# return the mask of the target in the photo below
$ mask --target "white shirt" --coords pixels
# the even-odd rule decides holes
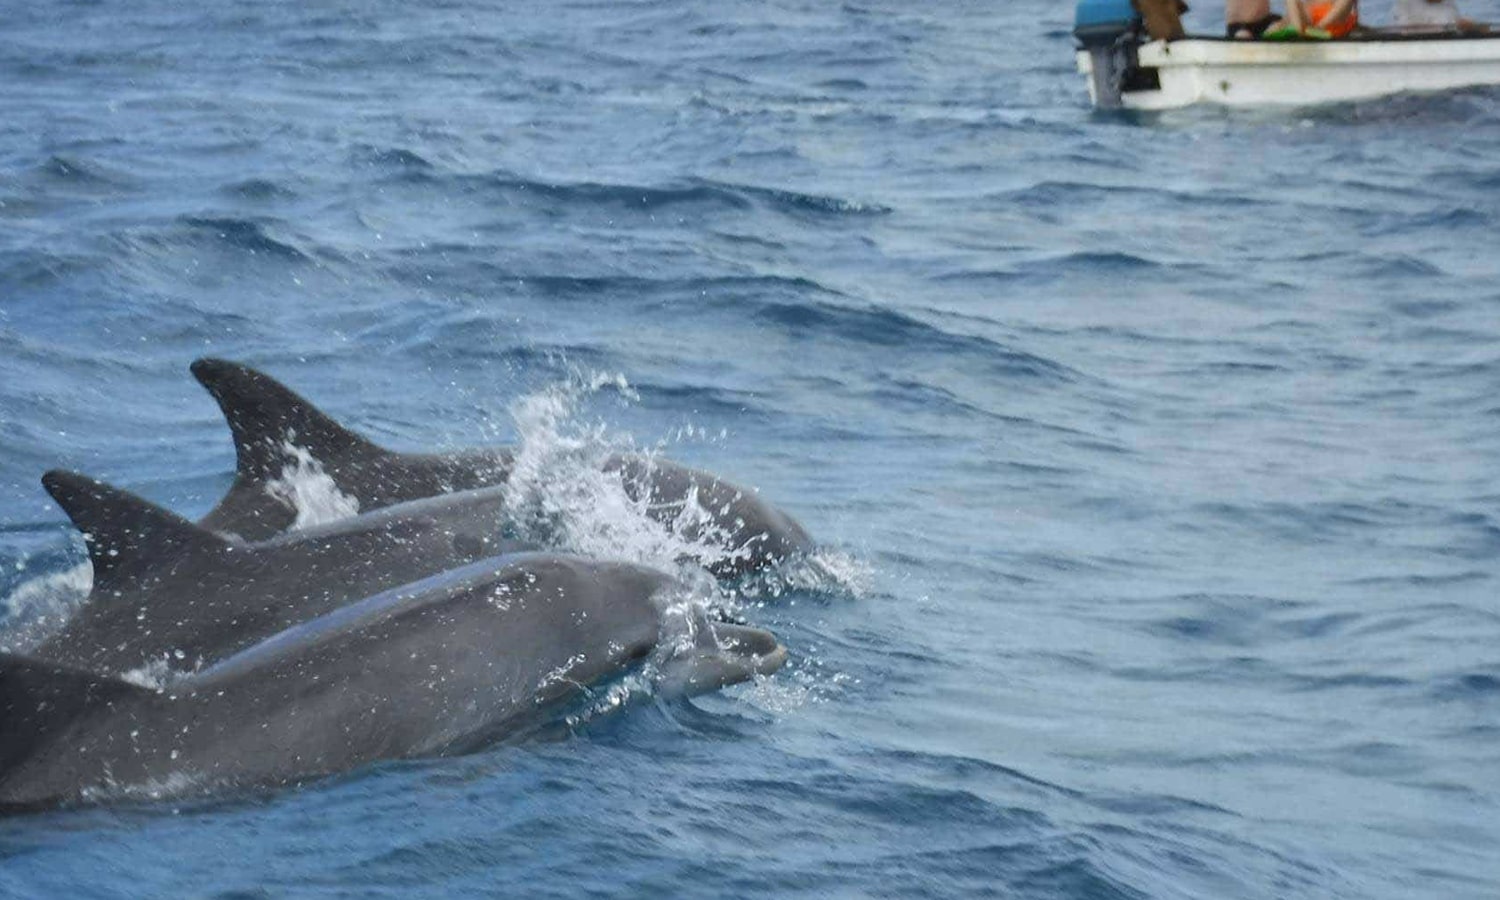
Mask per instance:
[[[1394,23],[1398,26],[1455,26],[1461,17],[1454,0],[1439,0],[1435,3],[1428,0],[1397,0]]]

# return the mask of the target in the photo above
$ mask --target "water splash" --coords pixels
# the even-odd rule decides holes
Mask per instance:
[[[510,409],[519,435],[507,500],[508,516],[523,537],[586,556],[627,560],[672,572],[698,582],[707,567],[746,551],[730,545],[727,532],[716,525],[713,515],[699,503],[693,491],[670,518],[653,509],[648,492],[630,489],[630,475],[617,464],[622,457],[642,461],[648,471],[655,451],[638,449],[630,438],[611,432],[601,423],[579,422],[578,409],[585,400],[609,388],[632,400],[639,399],[622,375],[574,373],[570,378],[519,399]]]
[[[857,598],[867,594],[874,574],[866,563],[847,553],[826,548],[722,585],[709,572],[710,567],[746,553],[691,490],[679,507],[652,507],[649,492],[639,489],[661,445],[642,451],[633,440],[579,414],[585,403],[603,391],[616,391],[629,402],[638,399],[622,375],[577,372],[520,399],[510,408],[519,437],[507,498],[507,515],[523,538],[581,555],[629,561],[674,573],[684,585],[667,605],[667,639],[639,673],[610,684],[566,720],[569,727],[580,727],[594,718],[656,694],[674,655],[693,652],[709,620],[746,621],[747,607],[793,595]],[[790,712],[804,704],[837,694],[844,674],[824,670],[814,659],[803,658],[799,666],[783,669],[787,677],[760,678],[739,690],[756,706],[773,714]],[[685,425],[666,440],[713,439],[707,432]],[[628,474],[615,464],[623,456],[643,462]]]
[[[809,703],[822,699],[818,692],[820,687],[800,670],[783,669],[774,676],[757,675],[752,681],[726,689],[736,693],[740,700],[764,712],[774,715],[787,715],[797,711]]]
[[[184,674],[173,670],[171,657],[163,656],[137,668],[120,673],[119,678],[129,683],[158,692],[163,691],[171,681]],[[178,658],[182,656],[179,651]]]
[[[859,680],[846,673],[829,670],[814,653],[804,653],[801,657],[772,676],[758,675],[750,681],[725,689],[736,699],[773,716],[789,715],[809,704],[823,703],[835,700],[859,684]]]
[[[23,653],[34,647],[60,628],[89,594],[93,583],[93,571],[91,563],[85,560],[62,571],[45,574],[20,583],[4,600],[6,625],[0,652]]]
[[[737,593],[745,601],[757,601],[777,599],[788,593],[808,593],[857,599],[868,594],[874,575],[869,564],[846,552],[829,548],[817,548],[811,554],[787,560],[774,568],[742,581],[737,587]]]
[[[338,521],[356,516],[360,512],[358,500],[341,492],[332,477],[327,474],[321,463],[306,450],[286,440],[281,447],[288,460],[279,477],[266,483],[266,492],[296,514],[296,518],[290,529],[297,530]]]
[[[205,794],[229,782],[213,781],[201,774],[189,772],[176,772],[157,778],[150,779],[137,783],[121,783],[111,779],[101,786],[86,787],[82,792],[83,802],[90,804],[117,801],[138,801],[155,802]]]

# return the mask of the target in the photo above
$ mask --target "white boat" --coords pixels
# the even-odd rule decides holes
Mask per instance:
[[[1078,68],[1088,79],[1090,97],[1096,107],[1159,110],[1209,103],[1233,106],[1310,105],[1355,101],[1406,92],[1430,92],[1485,85],[1500,85],[1500,35],[1467,36],[1448,32],[1372,31],[1344,39],[1316,41],[1245,41],[1191,36],[1171,41],[1147,41],[1127,0],[1122,5],[1112,2],[1080,3],[1076,35],[1079,41]],[[1119,19],[1098,13],[1106,5],[1119,12]]]

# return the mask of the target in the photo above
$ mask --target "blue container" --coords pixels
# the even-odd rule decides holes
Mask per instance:
[[[1116,38],[1137,26],[1141,18],[1129,0],[1079,0],[1076,6],[1074,36],[1085,46],[1113,43]]]

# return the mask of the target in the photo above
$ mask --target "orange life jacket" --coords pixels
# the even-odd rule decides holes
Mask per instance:
[[[1326,28],[1334,38],[1345,37],[1351,33],[1358,24],[1357,5],[1351,8],[1347,16],[1340,20],[1329,24]],[[1318,26],[1322,18],[1328,14],[1333,8],[1333,2],[1313,2],[1306,6],[1310,26]]]

